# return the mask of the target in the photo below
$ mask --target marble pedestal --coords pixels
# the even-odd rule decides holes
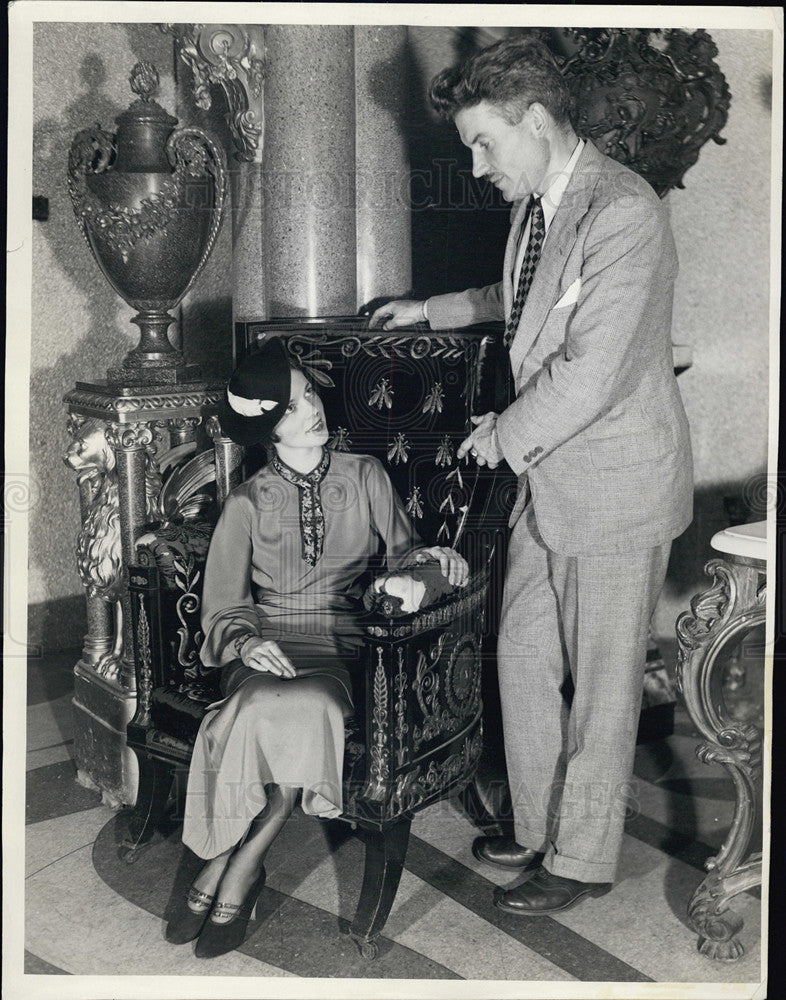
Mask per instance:
[[[72,441],[64,460],[78,474],[82,523],[77,539],[77,560],[87,599],[88,632],[75,673],[74,700],[74,753],[78,779],[82,785],[100,790],[105,803],[115,808],[135,801],[138,777],[136,760],[126,745],[125,730],[136,709],[132,623],[126,575],[138,536],[147,522],[161,515],[158,506],[163,473],[180,459],[205,447],[203,418],[218,401],[222,388],[199,380],[174,386],[115,386],[105,383],[79,383],[66,397]]]

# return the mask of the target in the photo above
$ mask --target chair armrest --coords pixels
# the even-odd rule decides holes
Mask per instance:
[[[162,585],[171,588],[178,586],[176,578],[177,574],[189,576],[194,567],[202,567],[206,559],[214,524],[199,522],[186,522],[182,524],[153,527],[139,537],[136,544],[137,562],[141,565],[156,565],[162,577]]]
[[[472,576],[468,585],[427,609],[391,620],[373,611],[361,617],[366,649],[357,700],[358,719],[363,719],[366,751],[363,769],[354,768],[354,785],[348,791],[345,816],[381,825],[416,809],[466,783],[474,772],[482,748],[481,649],[489,574],[486,568]]]
[[[483,605],[490,577],[490,568],[487,566],[471,576],[466,586],[458,589],[434,604],[415,612],[394,618],[387,617],[377,611],[367,612],[360,616],[360,624],[367,636],[375,638],[400,638],[415,635],[439,627],[447,625]]]

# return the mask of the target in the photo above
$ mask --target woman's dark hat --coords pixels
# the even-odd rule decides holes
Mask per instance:
[[[242,446],[249,446],[258,443],[270,434],[284,414],[290,400],[291,384],[291,369],[285,346],[279,338],[270,338],[257,351],[245,356],[229,379],[224,399],[218,405],[218,415],[223,433]]]

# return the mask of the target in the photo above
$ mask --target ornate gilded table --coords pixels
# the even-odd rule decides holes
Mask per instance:
[[[702,739],[696,751],[702,762],[723,764],[733,782],[736,795],[735,807],[731,827],[719,853],[706,862],[708,873],[692,897],[688,907],[688,919],[699,935],[698,946],[701,953],[722,961],[736,961],[745,951],[738,935],[744,920],[728,906],[733,897],[762,883],[762,855],[758,852],[748,855],[757,809],[757,785],[761,777],[763,731],[758,723],[736,717],[730,705],[727,668],[734,660],[742,642],[764,624],[766,589],[766,521],[723,530],[713,537],[711,546],[726,556],[709,560],[704,571],[713,581],[709,589],[691,600],[691,611],[679,615],[676,625],[679,648],[677,674],[688,712]]]

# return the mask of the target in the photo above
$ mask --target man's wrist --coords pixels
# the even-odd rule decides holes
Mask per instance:
[[[423,322],[429,323],[428,310],[428,299],[421,301],[421,313]]]

